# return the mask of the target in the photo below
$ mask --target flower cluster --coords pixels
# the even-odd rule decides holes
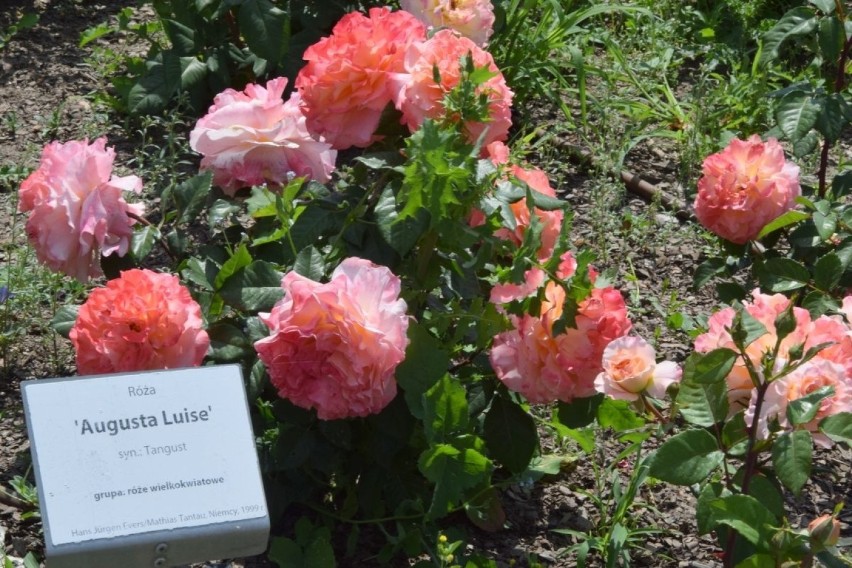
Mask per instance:
[[[402,9],[411,13],[430,28],[437,28],[446,27],[454,30],[481,46],[486,44],[492,33],[495,20],[494,8],[490,0],[400,0]]]
[[[604,350],[610,342],[627,334],[631,328],[623,298],[617,290],[611,287],[592,289],[590,295],[578,304],[574,327],[567,327],[561,332],[555,331],[555,325],[562,318],[566,295],[565,287],[556,282],[549,282],[545,285],[544,296],[539,315],[509,316],[514,329],[496,335],[490,354],[490,362],[498,378],[510,389],[522,394],[532,403],[569,402],[575,398],[589,397],[595,394],[595,379],[602,369],[601,361]],[[557,276],[563,280],[571,278],[576,270],[576,262],[570,253],[564,253]]]
[[[209,348],[209,338],[203,326],[200,306],[195,302],[176,276],[145,270],[136,269],[122,272],[119,278],[111,280],[104,287],[93,290],[79,311],[77,319],[70,333],[70,338],[75,348],[78,372],[83,375],[145,370],[180,368],[200,365]]]
[[[733,139],[724,150],[706,158],[703,164],[703,174],[698,183],[698,192],[694,203],[695,213],[699,221],[713,233],[734,243],[743,244],[756,238],[760,232],[768,223],[794,207],[796,198],[802,192],[798,181],[799,167],[785,160],[783,150],[778,142],[771,138],[764,142],[756,134],[746,140]]]
[[[759,416],[759,432],[763,438],[768,436],[771,422],[776,421],[784,429],[791,428],[786,415],[787,404],[824,386],[834,387],[834,394],[823,400],[816,417],[804,427],[815,432],[819,421],[828,415],[852,410],[852,326],[848,317],[823,315],[813,320],[807,310],[795,306],[792,311],[796,326],[779,344],[772,372],[778,371],[787,363],[791,362],[791,351],[811,348],[828,343],[828,347],[821,349],[814,358],[802,364],[793,371],[770,383]],[[746,407],[746,423],[752,423],[756,413],[756,386],[746,365],[760,373],[764,371],[765,358],[774,352],[778,340],[775,319],[788,309],[790,300],[781,294],[768,295],[754,290],[751,302],[743,302],[744,310],[758,321],[766,328],[766,332],[746,347],[747,362],[740,357],[727,377],[728,395],[732,413]],[[720,348],[736,349],[730,330],[736,314],[735,308],[725,308],[712,315],[708,322],[708,331],[695,339],[695,350],[704,353]],[[852,296],[844,299],[844,306],[848,309],[852,308]],[[826,445],[828,439],[816,433],[815,440]]]
[[[123,256],[128,252],[135,220],[130,216],[140,216],[145,208],[140,204],[130,204],[125,201],[123,191],[141,193],[143,182],[136,176],[116,177],[111,174],[115,153],[112,148],[106,148],[106,138],[99,138],[90,145],[87,140],[63,143],[51,142],[43,150],[39,167],[22,184],[19,191],[19,211],[30,213],[26,226],[27,235],[39,259],[53,270],[62,272],[83,282],[101,276],[100,255],[113,255]]]
[[[388,269],[359,258],[349,257],[336,268],[327,284],[318,283],[292,272],[285,275],[281,284],[286,296],[268,313],[259,314],[271,331],[271,335],[255,343],[255,347],[280,395],[296,405],[307,409],[316,408],[319,419],[327,420],[367,415],[380,412],[396,395],[395,369],[404,357],[407,344],[408,319],[406,302],[400,298],[401,281]]]
[[[204,156],[200,164],[201,170],[213,170],[213,182],[232,197],[239,188],[266,183],[278,185],[286,182],[291,175],[304,176],[325,184],[335,167],[336,153],[327,143],[309,133],[301,106],[301,98],[297,91],[285,103],[281,97],[288,82],[284,77],[269,80],[265,88],[251,83],[241,92],[228,89],[217,95],[207,114],[199,120],[190,135],[190,147]]]

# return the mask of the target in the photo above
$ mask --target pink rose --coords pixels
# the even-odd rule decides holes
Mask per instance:
[[[785,161],[783,150],[774,138],[763,143],[758,135],[754,135],[745,141],[734,139],[724,150],[705,159],[703,166],[703,175],[698,184],[698,192],[694,204],[696,216],[703,225],[719,236],[737,244],[742,244],[757,237],[764,226],[795,206],[795,199],[801,192],[798,179],[799,167]]]
[[[494,9],[490,0],[400,0],[401,8],[411,13],[429,27],[436,28],[446,27],[454,30],[481,46],[485,44],[493,32],[493,27],[495,20]]]
[[[545,286],[545,296],[539,315],[510,316],[514,329],[496,335],[489,355],[491,364],[497,376],[509,389],[522,393],[531,403],[549,403],[557,400],[569,402],[575,398],[589,397],[595,394],[595,378],[602,371],[601,360],[605,347],[615,339],[627,334],[631,327],[625,303],[620,293],[611,287],[594,289],[588,297],[579,304],[574,327],[569,327],[560,333],[554,333],[554,326],[561,318],[566,297],[564,288],[553,281]],[[576,262],[569,253],[563,256],[559,277],[563,279],[570,277],[576,268]]]
[[[603,370],[595,380],[595,390],[615,399],[636,400],[643,391],[655,398],[664,398],[668,386],[680,380],[682,371],[675,363],[667,361],[656,364],[656,353],[652,346],[640,337],[623,336],[609,343],[603,352],[602,363]]]
[[[319,419],[328,420],[367,415],[380,412],[396,395],[395,369],[405,356],[408,321],[405,301],[399,298],[401,282],[390,270],[363,259],[349,257],[341,263],[325,285],[291,272],[285,275],[282,281],[285,297],[276,304],[271,313],[260,313],[261,320],[271,329],[271,335],[255,343],[255,347],[281,397],[304,409],[316,408]]]
[[[808,525],[807,530],[811,538],[824,547],[830,547],[835,546],[839,542],[841,530],[841,523],[837,518],[829,514],[825,514],[812,520]]]
[[[451,30],[441,30],[429,39],[413,43],[405,54],[405,69],[409,75],[400,92],[396,104],[403,114],[403,121],[413,133],[427,118],[434,119],[443,117],[446,111],[443,105],[444,95],[459,84],[461,77],[460,59],[470,53],[476,68],[486,68],[497,74],[477,88],[476,92],[488,98],[489,122],[467,122],[464,127],[469,140],[474,143],[484,134],[482,141],[483,148],[493,142],[507,139],[511,121],[511,104],[513,95],[491,55],[466,38],[460,36]],[[440,76],[441,84],[435,83],[435,71],[436,67]]]
[[[335,166],[336,152],[326,143],[312,136],[308,131],[300,105],[300,96],[295,91],[286,103],[281,99],[287,83],[286,77],[269,80],[265,88],[251,83],[241,93],[230,88],[217,95],[207,114],[199,120],[190,135],[190,147],[204,156],[201,162],[201,170],[212,170],[214,174],[213,183],[232,196],[240,188],[267,183],[278,185],[286,183],[289,175],[305,176],[322,183],[327,182]]]
[[[200,365],[208,350],[209,339],[203,325],[200,306],[195,302],[176,276],[146,270],[135,269],[122,272],[120,277],[109,281],[105,287],[94,289],[81,307],[76,321],[70,333],[70,339],[75,348],[78,373],[83,374],[94,374],[187,367]]]
[[[22,184],[19,191],[19,211],[30,213],[26,226],[27,235],[39,259],[53,270],[62,272],[82,282],[101,276],[100,254],[125,256],[129,248],[135,222],[128,214],[141,215],[144,211],[144,205],[125,203],[122,191],[142,192],[142,181],[136,176],[112,177],[112,166],[115,154],[113,148],[106,148],[106,138],[99,138],[90,145],[87,140],[63,143],[53,142],[44,147],[40,165]]]
[[[767,438],[769,434],[769,423],[773,420],[777,420],[782,429],[791,430],[793,427],[787,419],[787,407],[789,403],[805,396],[822,387],[833,387],[834,394],[822,400],[819,410],[813,420],[797,427],[806,429],[812,432],[815,443],[824,447],[829,447],[833,444],[828,437],[818,431],[818,424],[823,418],[842,412],[852,412],[852,381],[842,366],[827,360],[816,358],[803,364],[792,372],[772,382],[767,390],[758,420],[758,433],[761,438]],[[755,418],[756,402],[756,389],[752,395],[749,407],[745,414],[745,422],[750,426]]]
[[[405,72],[403,61],[407,48],[413,41],[425,38],[425,27],[410,14],[403,11],[392,12],[387,8],[371,8],[367,17],[357,12],[348,13],[334,26],[331,36],[324,38],[306,50],[303,57],[307,63],[298,74],[295,85],[302,97],[302,105],[310,131],[323,136],[334,148],[366,147],[379,138],[374,135],[383,111],[388,104],[397,100],[402,81],[398,75]]]

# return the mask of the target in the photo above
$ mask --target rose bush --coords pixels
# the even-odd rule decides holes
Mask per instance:
[[[362,259],[351,257],[344,260],[333,273],[329,282],[324,285],[289,271],[280,282],[286,296],[270,312],[259,315],[272,334],[254,344],[279,395],[304,408],[316,408],[319,419],[328,420],[367,415],[379,412],[393,399],[397,391],[394,372],[406,353],[408,320],[405,301],[399,298],[401,281],[389,270]]]
[[[144,212],[144,205],[126,203],[123,192],[141,193],[142,181],[136,176],[117,177],[112,175],[112,167],[115,155],[114,149],[106,147],[106,138],[100,138],[89,144],[87,140],[49,143],[43,150],[39,167],[21,184],[19,192],[19,211],[29,214],[26,226],[27,236],[41,262],[82,282],[101,276],[100,255],[124,256],[128,251],[135,221],[130,215],[139,216]]]
[[[181,285],[178,277],[149,270],[134,269],[122,272],[120,277],[107,282],[106,286],[92,290],[79,312],[69,336],[75,349],[78,372],[83,375],[199,366],[208,351],[210,340],[203,326],[200,306],[192,298],[187,288]]]
[[[199,120],[189,137],[190,147],[204,156],[200,164],[200,170],[213,170],[213,183],[232,196],[240,188],[266,183],[278,186],[288,181],[288,176],[304,176],[322,183],[327,182],[335,166],[336,152],[326,143],[308,132],[298,92],[294,92],[286,103],[281,99],[288,81],[284,77],[269,80],[265,87],[251,83],[241,92],[228,89],[217,95],[207,114]]]
[[[794,207],[796,198],[801,194],[798,166],[785,160],[783,150],[778,142],[771,138],[764,142],[757,134],[745,140],[733,139],[723,151],[705,158],[694,204],[696,217],[706,227],[717,235],[734,243],[742,244],[754,239],[768,223]]]

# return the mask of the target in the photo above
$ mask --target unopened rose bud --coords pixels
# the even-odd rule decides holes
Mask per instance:
[[[840,535],[840,522],[831,515],[827,514],[819,517],[810,522],[808,526],[808,532],[813,540],[827,547],[833,546],[838,543]]]

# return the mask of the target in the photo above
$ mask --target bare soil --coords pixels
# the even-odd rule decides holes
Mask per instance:
[[[138,143],[109,121],[118,120],[93,103],[92,94],[107,87],[90,62],[91,48],[78,48],[80,32],[109,19],[128,3],[116,0],[0,0],[0,34],[23,12],[37,12],[41,18],[36,28],[19,33],[0,52],[0,166],[36,167],[41,147],[52,139],[67,140],[110,134],[110,144],[122,149]],[[696,317],[710,312],[716,303],[710,290],[693,291],[691,284],[693,271],[704,256],[705,245],[696,232],[669,212],[620,190],[607,200],[591,200],[601,176],[592,177],[576,162],[565,158],[580,142],[569,134],[551,141],[547,151],[529,158],[545,167],[562,196],[571,202],[575,212],[574,243],[598,249],[602,265],[620,275],[616,282],[628,297],[637,333],[649,338],[659,328],[658,351],[670,359],[682,361],[691,348],[687,334],[670,330],[661,322],[668,309]],[[546,566],[565,567],[576,565],[576,558],[561,552],[576,541],[552,529],[592,530],[600,520],[600,509],[589,496],[597,491],[591,458],[602,468],[612,463],[623,446],[603,433],[599,452],[589,458],[576,451],[576,460],[567,463],[559,475],[546,478],[529,487],[515,486],[502,494],[507,517],[506,529],[491,534],[469,526],[466,540],[468,549],[495,559],[499,566],[528,566],[534,558]],[[43,534],[38,516],[28,516],[32,508],[16,498],[8,482],[18,475],[33,480],[19,384],[22,380],[74,375],[73,356],[67,343],[34,322],[51,319],[50,302],[45,302],[37,312],[14,315],[25,331],[6,352],[0,367],[0,542],[11,556],[22,557],[29,551],[43,558]],[[716,545],[710,537],[695,537],[694,497],[685,489],[659,484],[643,487],[632,515],[633,526],[660,529],[637,544],[632,561],[639,566],[708,568],[719,565]],[[797,527],[841,501],[852,502],[852,456],[848,449],[818,454],[813,478],[800,498],[790,501],[791,523]],[[628,155],[627,167],[678,196],[678,153],[673,149],[644,143]],[[16,186],[0,186],[0,245],[23,239],[22,223],[13,223]],[[255,558],[226,560],[204,566],[262,567],[275,566],[262,555]],[[536,115],[544,127],[561,121],[559,115],[543,107]],[[371,566],[374,561],[362,559],[340,561],[343,566]],[[547,437],[543,438],[546,452],[566,452]],[[632,464],[624,461],[616,469],[624,481]],[[852,508],[841,517],[852,524]],[[279,535],[288,527],[280,526],[272,531]],[[456,524],[465,525],[463,519],[450,519]],[[409,565],[402,558],[394,565]]]

